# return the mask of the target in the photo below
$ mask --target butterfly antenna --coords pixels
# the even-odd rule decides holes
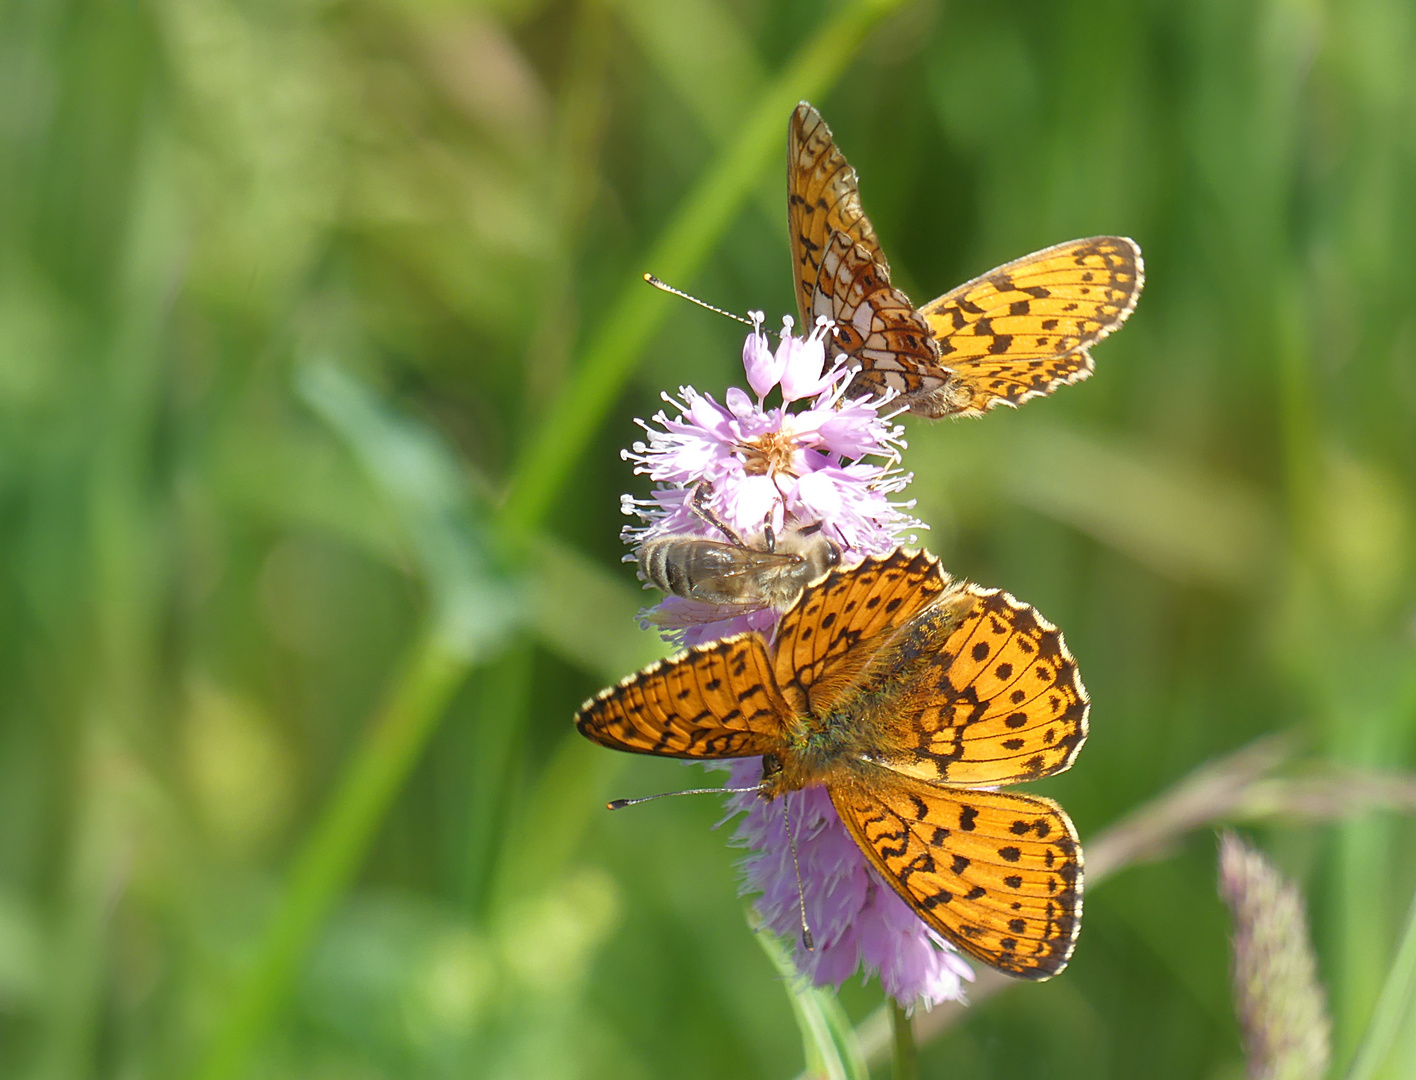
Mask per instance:
[[[726,310],[707,303],[685,292],[667,284],[653,275],[646,272],[643,279],[648,283],[661,290],[680,297],[706,309],[757,329],[759,324],[749,319]]]
[[[784,796],[783,801],[784,821],[791,851],[798,890],[799,910],[802,933],[802,942],[807,951],[814,951],[814,940],[808,925],[805,907],[803,886],[794,835],[791,825],[788,807],[788,801]]]
[[[684,790],[660,793],[643,797],[616,799],[607,803],[607,808],[611,810],[617,810],[671,796],[704,794],[745,793],[760,791],[759,785],[745,788],[727,788],[721,787]]]

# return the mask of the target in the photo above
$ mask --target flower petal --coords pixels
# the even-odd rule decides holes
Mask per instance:
[[[784,339],[778,349],[778,356],[783,358],[783,370],[779,380],[784,403],[814,396],[832,382],[830,378],[823,379],[822,373],[825,362],[825,349],[821,340],[814,335],[806,339],[791,337]]]
[[[754,419],[755,407],[746,393],[738,387],[733,387],[728,389],[725,395],[725,403],[729,411],[733,414],[734,418],[740,421]]]
[[[744,533],[754,537],[761,532],[764,523],[772,517],[775,504],[779,501],[780,493],[776,484],[767,476],[745,476],[735,484],[731,515],[732,523]]]
[[[783,368],[783,361],[779,359],[780,349],[776,355],[770,348],[767,336],[759,330],[755,330],[745,340],[743,351],[743,362],[749,384],[759,397],[764,397],[780,380]]]
[[[808,520],[831,521],[838,517],[843,505],[838,476],[833,475],[833,471],[821,470],[801,477],[796,486],[796,498],[808,509]]]

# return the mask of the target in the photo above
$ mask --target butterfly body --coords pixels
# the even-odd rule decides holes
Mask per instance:
[[[686,758],[764,757],[760,797],[770,800],[806,787],[824,786],[845,825],[875,870],[931,927],[986,963],[1013,975],[1045,979],[1065,966],[1080,921],[1081,851],[1066,813],[1049,800],[983,788],[1051,775],[1069,767],[1086,735],[1087,698],[1058,630],[1006,593],[951,580],[928,553],[899,550],[847,570],[835,569],[811,584],[783,616],[772,644],[756,633],[740,634],[663,660],[587,701],[575,716],[581,734],[613,749]]]
[[[951,605],[941,597],[896,631],[891,641],[881,642],[869,668],[852,681],[829,694],[817,694],[827,702],[818,713],[804,701],[786,727],[779,782],[786,791],[820,783],[839,782],[878,768],[877,762],[896,760],[908,751],[908,733],[897,721],[932,659],[923,640],[935,636],[931,631],[958,621]]]
[[[894,391],[911,411],[923,416],[978,415],[997,405],[1015,406],[1091,375],[1090,347],[1120,326],[1134,308],[1145,278],[1140,248],[1126,237],[1100,236],[1054,245],[990,271],[918,308],[891,283],[889,265],[860,202],[856,172],[845,161],[821,115],[804,101],[795,109],[788,131],[788,219],[795,266],[798,309],[805,325],[826,317],[838,328],[833,350],[858,369],[851,388],[859,396],[879,397]]]
[[[770,800],[785,792],[812,786],[842,783],[854,777],[861,766],[870,762],[874,754],[888,738],[888,729],[878,721],[882,718],[881,701],[872,702],[863,696],[823,716],[808,715],[791,717],[785,726],[782,747],[764,763],[762,797]]]

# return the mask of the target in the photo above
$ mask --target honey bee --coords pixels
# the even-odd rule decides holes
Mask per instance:
[[[790,528],[778,536],[770,526],[764,529],[760,548],[749,545],[709,510],[700,489],[694,496],[693,509],[727,538],[726,542],[691,536],[669,536],[648,540],[636,550],[636,559],[643,578],[666,593],[690,600],[721,606],[748,609],[770,607],[780,612],[792,607],[806,586],[840,564],[841,548],[823,533],[821,524]]]
[[[643,577],[664,592],[690,600],[743,609],[769,607],[782,612],[793,605],[807,585],[841,563],[841,549],[816,526],[786,531],[778,538],[770,528],[764,532],[762,548],[755,548],[730,535],[730,543],[696,537],[674,536],[651,539],[638,548],[637,561]]]

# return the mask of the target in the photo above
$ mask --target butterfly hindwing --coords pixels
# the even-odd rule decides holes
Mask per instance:
[[[924,305],[920,310],[933,332],[940,364],[953,375],[951,393],[915,403],[927,415],[977,415],[998,404],[1015,405],[1086,377],[1093,371],[1088,348],[1120,326],[1134,309],[1145,277],[1139,246],[1126,237],[1100,236],[1058,244],[1001,266]]]
[[[956,582],[947,595],[900,632],[889,647],[886,669],[909,670],[909,688],[894,701],[894,740],[874,758],[887,767],[930,782],[971,785],[1008,784],[1052,775],[1069,768],[1086,737],[1089,701],[1061,632],[1032,608],[1003,591]]]
[[[939,788],[863,764],[860,774],[828,788],[837,812],[877,872],[935,931],[980,961],[1014,976],[1042,980],[1061,972],[1070,957],[1081,920],[1082,854],[1072,822],[1052,800],[1006,792]]]
[[[938,364],[938,350],[928,323],[903,293],[889,284],[888,270],[872,258],[867,248],[837,231],[827,244],[811,297],[810,320],[825,317],[835,325],[827,341],[831,355],[848,354],[859,368],[851,383],[851,394],[879,397],[891,388],[909,400],[944,388],[949,376]]]
[[[753,756],[780,750],[788,709],[775,683],[767,650],[759,636],[750,632],[691,649],[654,664],[583,703],[574,720],[578,729],[586,737],[612,749],[680,758],[727,758]]]

